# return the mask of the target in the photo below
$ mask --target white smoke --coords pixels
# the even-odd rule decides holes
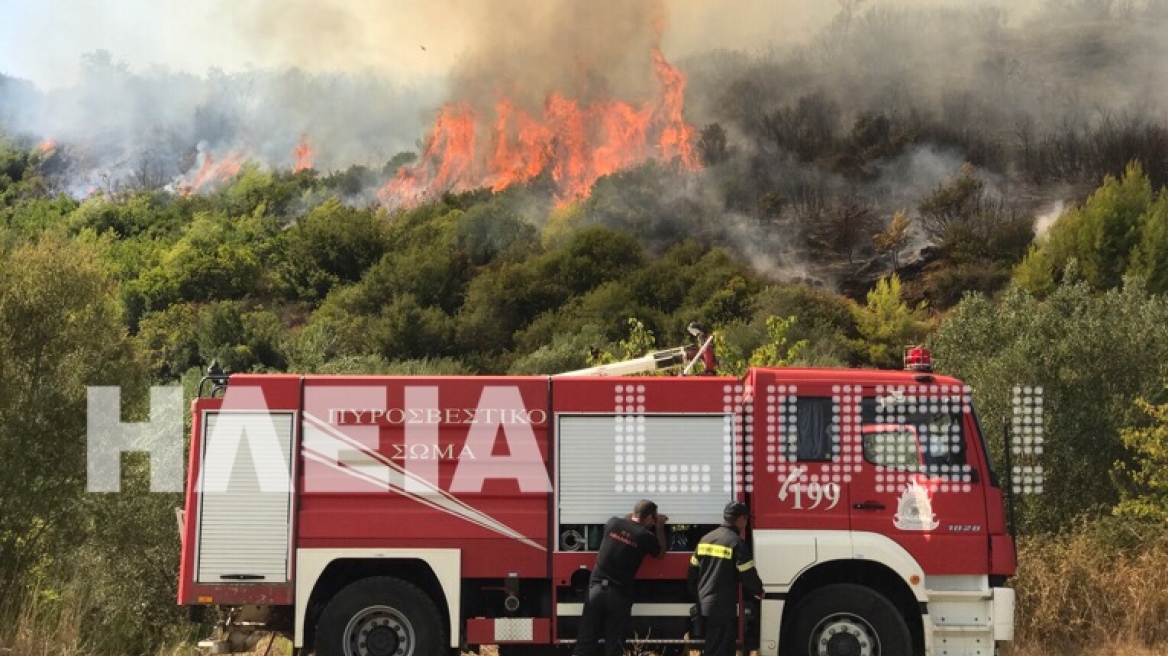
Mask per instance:
[[[1035,239],[1039,240],[1043,239],[1054,224],[1063,215],[1066,203],[1060,199],[1038,212],[1035,219]]]

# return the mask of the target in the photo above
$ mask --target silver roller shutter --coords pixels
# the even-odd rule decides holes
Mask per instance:
[[[629,513],[637,500],[652,499],[674,524],[708,524],[721,522],[723,508],[734,492],[734,425],[732,415],[565,415],[558,417],[558,499],[560,524],[604,524],[611,516]]]
[[[225,485],[212,482],[208,473],[200,486],[200,512],[196,580],[200,583],[253,582],[266,584],[287,582],[290,539],[291,477],[294,417],[291,413],[218,412],[206,414],[203,423],[203,464],[213,464],[217,458],[208,459],[208,452],[219,448],[219,456],[234,453]],[[283,488],[272,492],[271,480],[285,476]],[[266,459],[257,468],[253,448]],[[261,477],[270,475],[268,490],[262,489]]]

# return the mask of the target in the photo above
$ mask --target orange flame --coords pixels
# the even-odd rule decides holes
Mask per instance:
[[[586,105],[555,91],[545,100],[541,116],[535,117],[503,95],[496,103],[491,116],[482,116],[467,102],[451,102],[441,108],[418,163],[401,169],[380,193],[382,202],[388,205],[412,205],[446,191],[460,192],[486,186],[496,191],[529,181],[547,171],[555,185],[560,202],[586,196],[598,178],[653,158],[678,161],[687,170],[700,168],[693,145],[696,130],[683,119],[685,76],[655,47],[652,52],[653,70],[659,88],[655,98],[640,105],[611,99],[595,101]],[[488,146],[476,151],[480,144]]]
[[[298,172],[304,170],[313,168],[313,152],[308,142],[308,137],[307,133],[302,133],[298,146],[293,151],[296,162],[292,172]]]
[[[38,148],[41,153],[48,153],[53,150],[57,148],[58,145],[56,141],[52,139],[46,139],[41,142],[38,146]]]
[[[474,151],[476,114],[467,103],[443,105],[432,132],[428,137],[421,161],[429,171],[429,179],[422,181],[423,172],[420,167],[399,169],[395,178],[382,189],[382,198],[397,199],[400,203],[409,204],[418,203],[431,194],[449,189],[465,189],[472,184],[470,173],[474,163]]]
[[[225,182],[239,173],[244,162],[242,155],[234,152],[228,154],[222,161],[216,162],[213,157],[211,152],[208,148],[202,152],[203,161],[198,170],[191,179],[179,184],[179,193],[184,196],[189,196],[216,182]]]
[[[525,182],[537,176],[546,165],[550,154],[545,146],[554,135],[548,127],[537,121],[521,109],[515,109],[508,99],[502,98],[496,106],[497,119],[494,127],[495,145],[490,162],[490,178],[487,182],[496,192],[516,183]]]
[[[654,65],[657,76],[662,81],[664,89],[664,97],[659,109],[664,115],[660,120],[664,127],[661,133],[660,142],[663,158],[670,159],[675,156],[680,157],[683,165],[692,170],[699,168],[699,164],[693,149],[694,127],[686,123],[683,118],[685,77],[683,73],[669,64],[660,50],[654,49],[653,53]]]

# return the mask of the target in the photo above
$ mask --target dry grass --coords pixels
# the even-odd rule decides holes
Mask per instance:
[[[27,593],[19,604],[7,604],[0,613],[4,621],[0,622],[0,646],[8,650],[11,656],[91,656],[83,646],[81,629],[84,613],[80,597],[83,593],[78,589],[72,589],[58,596],[34,592]]]
[[[116,623],[103,613],[102,607],[85,581],[79,580],[70,583],[57,590],[34,587],[16,599],[11,599],[0,606],[0,656],[100,656],[125,653],[126,642]],[[156,656],[199,656],[199,650],[188,642],[175,638],[171,645],[158,650]],[[280,652],[273,648],[270,656],[290,656],[291,649]],[[191,632],[175,630],[174,635]],[[172,627],[161,626],[160,632]]]
[[[1168,656],[1168,527],[1106,521],[1060,537],[1026,538],[1019,541],[1019,576],[1013,581],[1018,594],[1016,641],[1003,656]],[[0,656],[107,656],[118,638],[116,628],[105,624],[81,581],[57,594],[34,592],[0,609]],[[273,640],[270,652],[266,636],[252,653],[257,656],[291,656],[291,643],[282,637]],[[157,650],[156,656],[194,656],[199,652],[188,642]],[[103,638],[100,645],[93,642],[96,636]]]
[[[1003,652],[1003,656],[1165,656],[1168,652],[1168,647],[1162,647],[1156,648],[1130,644],[1115,643],[1111,644],[1092,647],[1081,650],[1063,651],[1055,649],[1047,649],[1038,647],[1016,648]]]
[[[1020,647],[1045,646],[1050,653],[1066,654],[1090,645],[1159,647],[1159,653],[1168,653],[1168,532],[1160,528],[1106,523],[1062,537],[1024,539],[1019,542],[1019,574],[1014,583],[1018,594],[1016,638]],[[1018,652],[1025,654],[1042,654],[1041,650]]]

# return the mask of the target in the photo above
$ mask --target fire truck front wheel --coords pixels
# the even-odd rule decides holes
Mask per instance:
[[[338,592],[329,602],[321,614],[317,627],[315,650],[316,656],[440,656],[445,653],[445,638],[440,615],[434,603],[422,590],[410,583],[393,577],[371,577],[352,583]]]
[[[816,590],[800,601],[793,611],[789,630],[785,631],[783,656],[906,656],[913,653],[912,641],[907,624],[897,608],[886,597],[867,587],[849,584],[834,584]]]

